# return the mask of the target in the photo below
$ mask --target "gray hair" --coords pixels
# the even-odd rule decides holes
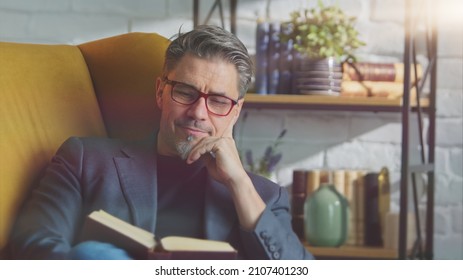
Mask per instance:
[[[186,33],[178,33],[176,37],[167,48],[164,67],[164,75],[173,70],[184,55],[188,53],[199,57],[208,59],[215,58],[220,58],[235,65],[239,78],[238,84],[239,98],[243,98],[248,89],[252,75],[252,62],[247,50],[243,43],[233,34],[219,27],[210,25],[202,25],[197,27],[193,30]]]

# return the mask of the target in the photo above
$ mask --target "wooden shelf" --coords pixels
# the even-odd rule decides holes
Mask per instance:
[[[334,259],[398,259],[398,251],[393,249],[387,249],[380,247],[370,247],[352,246],[330,247],[321,247],[309,246],[306,242],[305,244],[306,248],[317,258],[323,259],[327,258]]]
[[[392,99],[373,97],[348,97],[334,96],[312,95],[287,95],[283,94],[263,95],[252,93],[247,93],[245,99],[244,108],[281,109],[307,109],[332,110],[372,111],[399,112],[402,110],[402,98]],[[420,104],[421,108],[425,109],[429,107],[429,98],[420,98]],[[416,107],[416,101],[411,103],[411,107]]]

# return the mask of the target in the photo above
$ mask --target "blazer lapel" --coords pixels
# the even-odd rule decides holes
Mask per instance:
[[[155,227],[157,192],[156,167],[155,142],[150,137],[150,141],[146,141],[139,145],[128,145],[121,150],[127,157],[115,157],[114,160],[117,168],[122,190],[129,207],[133,224],[137,226],[145,229],[151,232],[155,232]]]
[[[229,240],[233,227],[238,221],[234,204],[228,190],[221,184],[209,177],[205,197],[205,215],[204,219],[205,227],[205,235],[206,239],[219,240]]]

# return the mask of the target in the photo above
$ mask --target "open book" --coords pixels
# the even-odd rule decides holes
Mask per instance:
[[[143,259],[236,259],[237,255],[237,251],[227,242],[176,236],[170,236],[160,239],[156,239],[152,233],[128,223],[102,210],[92,212],[87,218],[83,227],[82,240],[94,240],[111,243],[129,252],[134,258]]]

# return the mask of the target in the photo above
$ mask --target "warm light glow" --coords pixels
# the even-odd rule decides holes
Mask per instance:
[[[437,14],[438,23],[442,28],[449,29],[453,29],[457,30],[458,29],[462,30],[463,24],[463,0],[442,0],[440,1],[436,1],[434,5],[438,5],[438,9]]]

